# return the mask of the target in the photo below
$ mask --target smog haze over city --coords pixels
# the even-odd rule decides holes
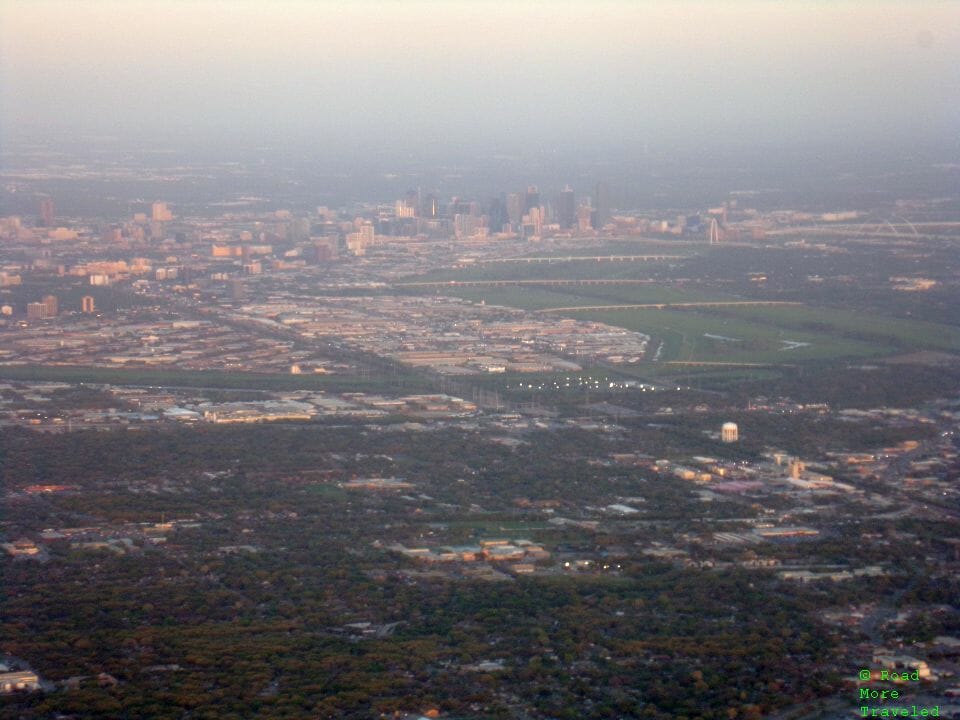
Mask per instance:
[[[353,0],[0,0],[0,716],[27,720],[301,718],[568,720],[598,718],[831,720],[854,717],[960,717],[960,17],[958,1]]]

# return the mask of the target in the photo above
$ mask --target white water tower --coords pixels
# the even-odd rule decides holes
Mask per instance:
[[[736,423],[731,422],[727,422],[722,425],[721,432],[721,440],[725,443],[732,443],[738,441],[738,427]]]

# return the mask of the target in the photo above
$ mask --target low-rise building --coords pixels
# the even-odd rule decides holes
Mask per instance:
[[[12,672],[0,673],[0,694],[10,694],[16,692],[32,692],[40,689],[40,681],[38,676],[34,673],[30,671],[18,671]]]

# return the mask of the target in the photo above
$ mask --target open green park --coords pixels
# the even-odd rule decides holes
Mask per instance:
[[[557,286],[535,285],[481,286],[464,287],[454,286],[437,288],[438,292],[476,302],[530,310],[606,305],[636,304],[678,303],[706,301],[717,297],[696,292],[651,283],[642,285],[625,284],[607,285],[583,285]],[[574,317],[584,317],[585,313],[579,313]]]
[[[543,312],[545,317],[568,318],[596,321],[651,335],[653,349],[663,345],[656,359],[663,363],[716,363],[782,365],[837,359],[869,359],[921,351],[960,352],[960,328],[948,325],[895,318],[874,314],[801,304],[752,304],[741,297],[688,288],[675,284],[622,284],[549,286],[541,285],[441,287],[433,291],[473,301]],[[661,305],[665,307],[622,307],[629,305]]]
[[[732,311],[737,317],[750,322],[808,330],[815,333],[842,334],[849,337],[889,346],[899,351],[910,352],[921,350],[935,350],[947,352],[960,352],[960,327],[931,322],[870,314],[835,308],[822,308],[797,305],[793,306],[741,306]],[[725,314],[727,309],[719,309],[720,314]]]
[[[576,313],[576,317],[586,315],[589,319],[649,334],[665,344],[660,356],[660,361],[689,362],[721,362],[755,364],[790,364],[805,360],[821,360],[836,357],[865,357],[883,354],[884,350],[880,345],[830,334],[798,330],[788,324],[766,324],[742,319],[736,316],[736,308],[722,314],[691,308],[679,309],[625,309]]]

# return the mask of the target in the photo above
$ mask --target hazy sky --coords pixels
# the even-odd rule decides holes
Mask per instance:
[[[666,2],[453,0],[372,2],[109,0],[0,0],[0,117],[5,128],[55,128],[73,133],[110,133],[149,143],[153,138],[232,138],[246,142],[306,139],[319,146],[496,148],[640,145],[650,143],[820,142],[960,135],[960,1],[764,1]]]

